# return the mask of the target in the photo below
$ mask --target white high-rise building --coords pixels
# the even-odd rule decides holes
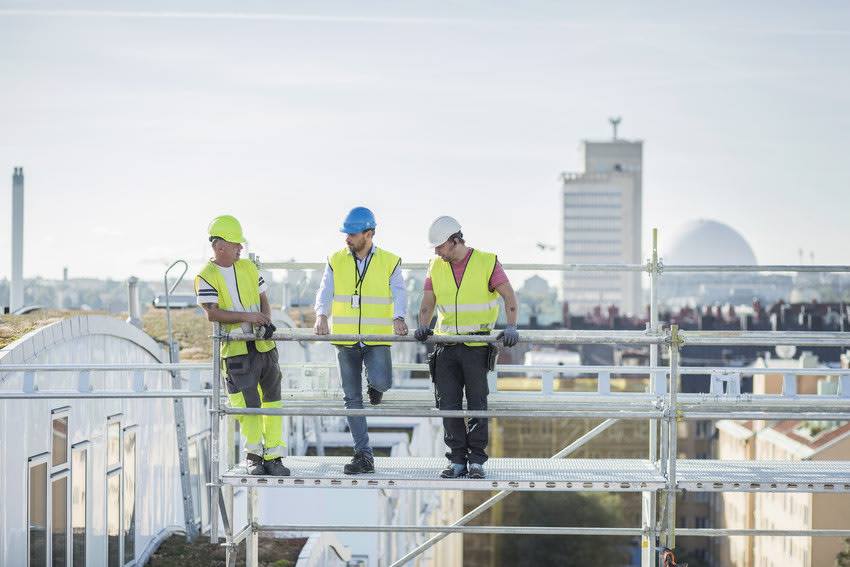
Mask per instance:
[[[584,167],[584,172],[563,174],[562,204],[563,263],[567,264],[610,263],[639,264],[643,262],[641,246],[642,214],[642,141],[628,141],[616,138],[616,129],[619,119],[612,119],[614,138],[609,141],[583,141],[580,150]],[[564,299],[569,305],[571,314],[582,315],[598,306],[616,305],[623,314],[642,314],[641,277],[639,272],[574,272],[564,272],[563,285]]]

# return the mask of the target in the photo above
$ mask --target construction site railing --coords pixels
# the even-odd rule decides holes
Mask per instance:
[[[683,346],[698,344],[724,344],[724,340],[736,344],[759,345],[794,344],[800,346],[850,346],[850,335],[842,333],[759,332],[681,331],[675,325],[664,331],[520,331],[520,342],[555,344],[613,344],[664,345],[669,351],[670,367],[556,367],[538,365],[540,369],[558,373],[596,372],[656,376],[663,372],[667,387],[659,394],[626,393],[611,395],[607,399],[628,397],[633,404],[646,404],[645,408],[606,410],[598,407],[590,411],[582,404],[574,403],[567,409],[558,402],[569,403],[588,393],[597,399],[605,397],[594,393],[564,392],[557,394],[557,402],[533,409],[519,405],[509,408],[494,407],[485,411],[458,410],[454,411],[412,406],[359,409],[331,408],[324,406],[325,400],[290,400],[284,408],[247,408],[213,407],[219,415],[297,415],[445,417],[606,417],[613,423],[621,419],[657,419],[663,424],[660,440],[661,450],[657,464],[664,473],[665,483],[660,526],[649,522],[645,512],[643,528],[547,528],[547,533],[596,535],[626,535],[641,535],[648,540],[663,534],[665,546],[674,547],[676,533],[720,537],[730,532],[706,529],[677,530],[675,523],[678,454],[676,424],[683,419],[850,419],[850,369],[783,368],[681,368],[678,354]],[[761,396],[724,392],[712,394],[678,394],[678,386],[681,374],[716,374],[742,376],[778,372],[789,376],[820,374],[839,377],[841,390],[835,396],[798,396],[790,391],[788,396]],[[314,335],[311,330],[289,330],[273,334],[276,341],[352,341],[409,342],[414,337],[390,335]],[[456,533],[539,533],[532,528],[473,527],[462,525],[450,527],[401,526],[401,531]],[[833,536],[850,530],[752,530],[752,535],[782,535]],[[486,336],[431,336],[428,343],[498,342],[497,334]],[[222,341],[255,340],[253,335],[222,333],[216,324],[214,352]],[[298,530],[298,526],[263,526],[253,517],[252,531]],[[398,526],[359,526],[358,531],[392,531]],[[311,530],[344,531],[352,526],[307,526]],[[529,371],[531,367],[520,365],[503,365],[501,371]],[[418,547],[394,564],[401,565],[421,551]],[[211,456],[213,471],[220,472],[217,454]],[[422,370],[425,366],[408,364],[404,368]],[[314,368],[329,368],[333,366],[311,363]],[[221,487],[221,477],[217,475],[214,484]],[[220,397],[214,395],[214,406],[220,403]],[[218,541],[218,533],[211,534]]]

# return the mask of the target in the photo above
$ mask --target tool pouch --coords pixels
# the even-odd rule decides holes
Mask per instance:
[[[487,365],[488,371],[494,371],[496,366],[497,361],[499,352],[499,348],[495,343],[491,343],[485,348],[488,348],[488,360]]]
[[[427,360],[429,371],[433,385],[434,392],[435,398],[435,407],[439,407],[439,398],[436,386],[436,370],[438,353],[442,348],[438,346],[427,355]]]

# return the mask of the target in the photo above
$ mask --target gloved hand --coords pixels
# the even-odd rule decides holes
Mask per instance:
[[[519,335],[516,326],[510,325],[512,326],[507,326],[504,330],[499,333],[496,338],[502,340],[504,346],[508,347],[512,347],[516,345],[519,339]]]
[[[269,340],[273,334],[276,330],[276,326],[271,323],[266,324],[258,326],[255,332],[255,336],[259,339]]]
[[[429,336],[433,335],[433,331],[427,326],[419,326],[414,333],[414,336],[417,341],[424,342],[428,339]]]

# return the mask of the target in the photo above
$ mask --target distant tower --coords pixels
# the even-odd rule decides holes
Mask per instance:
[[[23,246],[24,212],[24,181],[23,168],[15,167],[13,174],[12,201],[12,252],[11,281],[9,301],[10,312],[14,312],[23,306]]]
[[[621,117],[609,118],[613,131],[613,141],[583,141],[580,148],[584,171],[577,173],[565,173],[562,177],[562,199],[563,260],[564,264],[612,263],[642,264],[642,142],[622,140],[616,136]],[[604,309],[609,305],[615,305],[623,313],[642,315],[641,281],[639,272],[624,273],[564,272],[563,281],[564,301],[569,302],[571,312],[580,315],[588,312],[598,305]]]
[[[611,117],[609,118],[609,122],[611,123],[613,131],[613,140],[616,141],[617,139],[617,133],[618,127],[622,119],[620,116],[616,116],[618,117]]]

